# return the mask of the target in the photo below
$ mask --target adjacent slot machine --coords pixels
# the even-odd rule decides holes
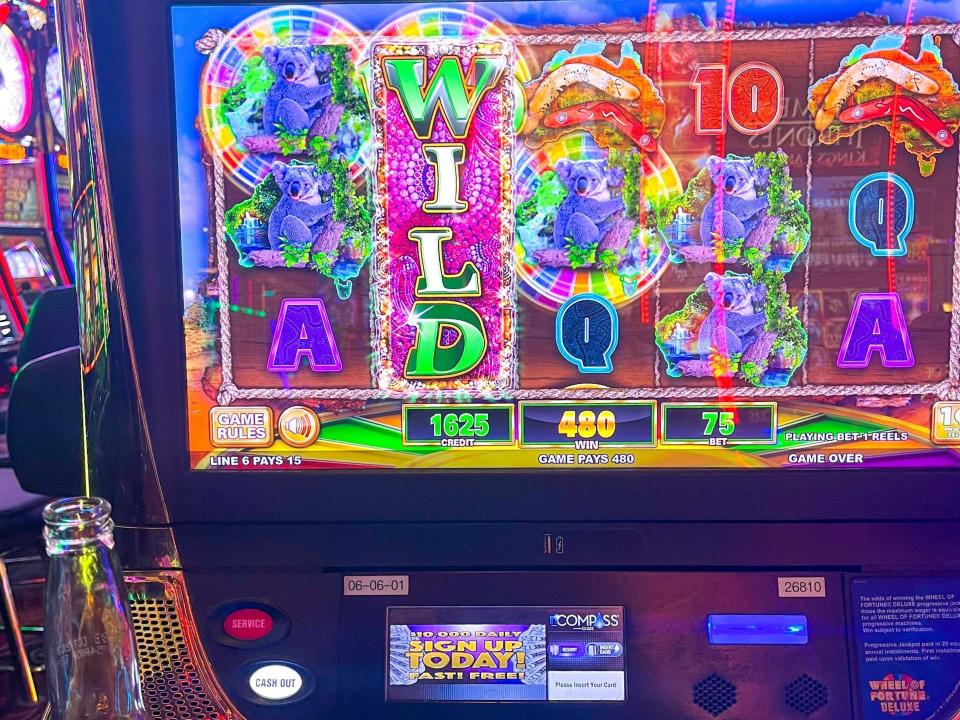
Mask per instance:
[[[0,4],[0,75],[0,180],[0,243],[4,257],[0,274],[3,309],[0,313],[0,341],[14,346],[21,335],[34,300],[46,289],[72,283],[73,268],[70,247],[69,177],[65,144],[65,114],[61,99],[61,73],[53,23],[53,7],[44,0],[25,0]]]
[[[148,702],[155,718],[690,718],[955,719],[960,713],[960,257],[959,250],[960,15],[954,2],[733,3],[545,2],[250,4],[207,2],[84,0],[64,6],[61,35],[67,82],[80,288],[87,489],[115,503]]]

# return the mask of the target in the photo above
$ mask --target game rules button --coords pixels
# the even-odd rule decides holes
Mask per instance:
[[[210,410],[210,437],[212,445],[219,448],[251,448],[270,447],[274,441],[273,410],[268,406],[248,406],[228,407],[216,406]]]
[[[235,640],[244,642],[261,640],[269,635],[274,627],[274,620],[268,612],[257,608],[242,608],[229,613],[223,621],[222,628],[225,634]]]

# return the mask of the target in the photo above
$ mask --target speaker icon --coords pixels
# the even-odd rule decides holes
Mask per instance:
[[[319,434],[321,422],[313,410],[302,406],[292,406],[282,412],[278,420],[278,435],[285,443],[295,448],[306,448],[315,442]]]

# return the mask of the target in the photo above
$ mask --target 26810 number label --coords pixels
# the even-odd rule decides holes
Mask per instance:
[[[782,598],[826,598],[826,579],[823,577],[780,577],[778,580],[778,595]]]

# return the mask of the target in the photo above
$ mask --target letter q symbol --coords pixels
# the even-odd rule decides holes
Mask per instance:
[[[592,292],[571,297],[559,309],[556,320],[556,342],[560,354],[583,374],[610,373],[613,369],[612,356],[618,344],[619,336],[619,319],[614,306],[605,298]]]
[[[894,173],[880,172],[868,176],[859,181],[851,193],[848,214],[849,229],[855,239],[876,257],[901,257],[907,254],[906,240],[914,225],[914,193],[908,182]]]

